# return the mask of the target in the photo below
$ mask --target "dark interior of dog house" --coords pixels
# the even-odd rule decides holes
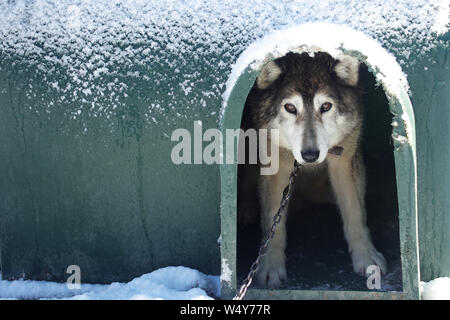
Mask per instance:
[[[399,219],[394,154],[391,133],[392,114],[390,113],[388,101],[382,86],[376,86],[375,77],[363,63],[360,69],[360,77],[364,90],[364,127],[362,135],[362,145],[364,162],[366,167],[366,200],[367,222],[375,247],[384,255],[388,264],[388,271],[381,279],[381,291],[402,291],[402,275],[399,233]],[[288,208],[286,262],[288,280],[282,284],[281,290],[326,290],[369,291],[365,278],[353,272],[351,259],[344,237],[342,223],[337,207],[331,204],[316,204],[299,198],[294,195]],[[251,165],[243,164],[238,167],[237,272],[238,284],[242,283],[247,274],[252,263],[256,259],[261,237],[259,214],[258,191],[253,189],[252,195],[246,195],[246,199],[251,198],[251,203],[241,201],[244,188],[241,187],[243,172],[252,169]],[[246,128],[247,115],[244,107],[241,127]],[[238,216],[240,211],[246,211],[245,217]],[[258,289],[257,284],[251,286]]]

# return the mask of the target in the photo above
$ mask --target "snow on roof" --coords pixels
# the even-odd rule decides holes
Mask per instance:
[[[408,89],[406,77],[402,71],[400,66],[396,61],[394,56],[389,53],[375,41],[367,36],[363,33],[347,27],[326,23],[319,22],[317,23],[309,23],[273,33],[254,43],[247,48],[234,65],[226,86],[227,89],[223,95],[225,104],[233,87],[238,78],[244,71],[249,66],[256,70],[260,70],[263,64],[269,59],[273,59],[283,56],[289,52],[312,52],[325,51],[337,59],[346,52],[356,52],[362,55],[362,59],[370,66],[374,69],[377,68],[376,76],[378,81],[382,83],[387,91],[397,95],[398,85],[399,84]]]
[[[261,69],[262,65],[273,59],[283,56],[289,52],[311,52],[325,51],[338,60],[343,54],[356,55],[373,70],[378,83],[381,83],[388,96],[401,97],[402,91],[406,94],[410,89],[406,77],[394,56],[387,51],[376,41],[370,38],[363,33],[348,27],[321,22],[304,24],[299,26],[275,32],[257,41],[248,47],[233,66],[231,74],[228,79],[223,97],[223,102],[220,115],[222,121],[229,97],[240,75],[249,67],[257,71]],[[407,111],[403,110],[402,116],[408,137],[400,137],[407,141],[411,139],[415,140],[412,125],[413,121]]]
[[[50,116],[58,106],[64,105],[64,111],[73,119],[96,117],[116,119],[121,111],[128,112],[130,98],[147,107],[143,112],[146,122],[150,124],[160,121],[175,122],[177,117],[192,120],[209,116],[217,120],[223,92],[232,66],[244,50],[254,42],[273,32],[312,22],[332,23],[357,30],[374,39],[395,56],[402,65],[424,55],[438,43],[437,33],[449,30],[442,2],[432,2],[425,0],[371,0],[363,1],[343,0],[273,1],[248,0],[240,1],[206,0],[184,1],[180,0],[154,1],[96,0],[34,0],[10,1],[0,0],[0,81],[2,71],[11,70],[10,79],[25,72],[29,81],[23,88],[26,97],[34,102],[28,107],[38,113],[43,112]]]

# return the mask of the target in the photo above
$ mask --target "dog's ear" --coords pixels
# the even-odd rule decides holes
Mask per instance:
[[[348,85],[352,86],[356,86],[358,82],[359,76],[359,68],[360,64],[357,58],[347,55],[343,55],[338,58],[338,62],[334,65],[334,71],[339,78]]]
[[[274,61],[270,62],[264,66],[261,72],[256,81],[258,89],[262,90],[268,88],[274,81],[278,79],[282,72],[282,70],[278,64]]]

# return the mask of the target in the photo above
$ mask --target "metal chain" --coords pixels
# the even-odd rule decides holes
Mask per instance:
[[[259,268],[259,266],[261,259],[266,253],[268,246],[270,242],[273,238],[275,234],[276,228],[281,220],[283,212],[288,204],[297,176],[300,165],[296,160],[294,163],[294,168],[290,175],[288,185],[284,188],[282,197],[279,208],[277,212],[273,218],[273,223],[271,228],[268,234],[265,239],[264,243],[259,248],[258,256],[251,266],[248,274],[246,278],[239,291],[233,299],[234,300],[242,300],[246,293],[248,288],[251,284],[254,276]]]

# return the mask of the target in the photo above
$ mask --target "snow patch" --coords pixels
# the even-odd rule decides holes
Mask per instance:
[[[448,31],[449,25],[450,12],[450,8],[449,1],[447,0],[438,0],[440,1],[436,1],[436,9],[437,13],[436,16],[435,21],[431,29],[433,31],[437,33],[438,34],[443,34]]]
[[[421,282],[420,285],[421,296],[423,300],[450,300],[450,277],[442,277],[426,282]]]
[[[222,282],[226,282],[229,284],[231,284],[232,275],[232,271],[229,266],[228,263],[227,259],[223,258],[222,257],[221,270],[221,274],[220,279]]]
[[[214,276],[206,275],[196,270],[185,267],[180,266],[162,268],[134,279],[127,283],[120,283],[116,282],[108,285],[94,284],[81,284],[80,290],[69,289],[66,283],[58,283],[46,281],[19,280],[11,281],[1,280],[1,273],[0,276],[0,299],[62,299],[85,300],[140,300],[144,299],[191,300],[207,300],[220,296],[220,289],[219,276]]]

